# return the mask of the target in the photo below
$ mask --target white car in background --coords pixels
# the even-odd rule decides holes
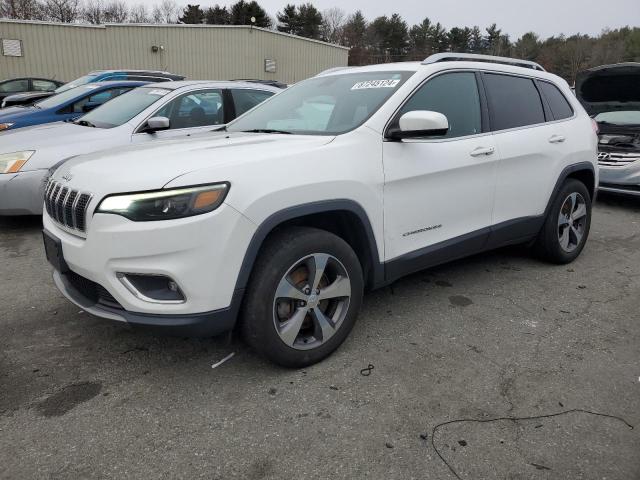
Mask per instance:
[[[72,122],[60,122],[6,132],[0,138],[0,215],[37,215],[42,213],[44,187],[51,172],[67,159],[83,154],[133,144],[145,143],[156,140],[188,136],[209,131],[232,120],[281,90],[274,86],[251,82],[225,81],[174,81],[147,85],[128,92]]]

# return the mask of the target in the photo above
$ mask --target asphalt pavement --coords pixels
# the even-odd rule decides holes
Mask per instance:
[[[590,239],[580,259],[568,266],[542,264],[521,247],[506,248],[409,276],[386,288],[367,294],[358,323],[343,346],[325,362],[303,370],[280,369],[255,356],[238,338],[194,339],[165,337],[94,318],[67,302],[54,287],[41,245],[40,222],[36,219],[0,219],[0,479],[180,478],[233,479],[640,479],[640,200],[602,195],[595,209]],[[234,352],[233,356],[215,369],[211,366]]]

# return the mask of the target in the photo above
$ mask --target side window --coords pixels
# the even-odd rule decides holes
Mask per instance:
[[[546,81],[539,81],[538,84],[550,108],[555,120],[559,120],[569,118],[573,116],[573,110],[566,98],[556,86]]]
[[[87,111],[86,106],[90,105],[94,107],[98,106],[112,99],[131,89],[129,88],[114,88],[112,89],[104,90],[95,94],[84,97],[73,104],[70,111],[64,113],[83,113]]]
[[[240,116],[257,105],[273,95],[275,94],[269,91],[245,89],[231,89],[231,92],[235,107],[236,116]]]
[[[178,129],[212,125],[216,125],[224,123],[224,110],[221,90],[204,90],[179,96],[160,109],[152,116],[163,116],[170,119],[170,129]]]
[[[490,73],[492,74],[484,74],[484,81],[488,97],[492,127],[492,131],[501,130],[536,124],[544,123],[545,119],[542,101],[533,80],[527,78]]]
[[[46,80],[34,79],[32,82],[32,87],[34,91],[52,91],[56,89],[58,87],[53,82]]]
[[[482,132],[482,127],[480,99],[476,78],[474,72],[454,72],[440,75],[428,81],[416,91],[401,109],[395,121],[397,122],[400,116],[405,113],[418,110],[435,111],[443,114],[447,117],[449,124],[449,130],[444,138],[452,138],[477,134]]]
[[[5,93],[25,92],[29,90],[29,83],[28,79],[22,79],[10,81],[0,84],[0,92]]]

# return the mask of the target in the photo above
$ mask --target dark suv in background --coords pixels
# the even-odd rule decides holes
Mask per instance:
[[[0,82],[0,105],[6,97],[13,96],[17,94],[31,93],[42,94],[46,96],[52,94],[58,88],[62,86],[65,82],[51,79],[27,77],[23,77],[19,78],[13,78],[1,81]]]
[[[181,80],[185,78],[184,76],[170,73],[165,71],[141,70],[96,70],[65,84],[60,83],[57,89],[50,91],[43,91],[31,92],[7,96],[2,103],[2,108],[21,105],[29,105],[39,100],[84,84],[108,81],[142,81],[152,83]]]

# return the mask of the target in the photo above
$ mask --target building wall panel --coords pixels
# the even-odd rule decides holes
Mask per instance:
[[[117,68],[166,70],[184,75],[190,79],[222,79],[245,78],[273,79],[291,83],[310,77],[327,68],[347,65],[348,49],[337,46],[247,26],[135,25],[130,24],[97,26],[59,24],[0,20],[0,38],[22,40],[23,57],[0,56],[0,79],[19,76],[45,76],[69,81],[92,70]],[[276,59],[277,73],[264,72],[264,59]],[[152,52],[152,46],[163,47],[156,53]]]

